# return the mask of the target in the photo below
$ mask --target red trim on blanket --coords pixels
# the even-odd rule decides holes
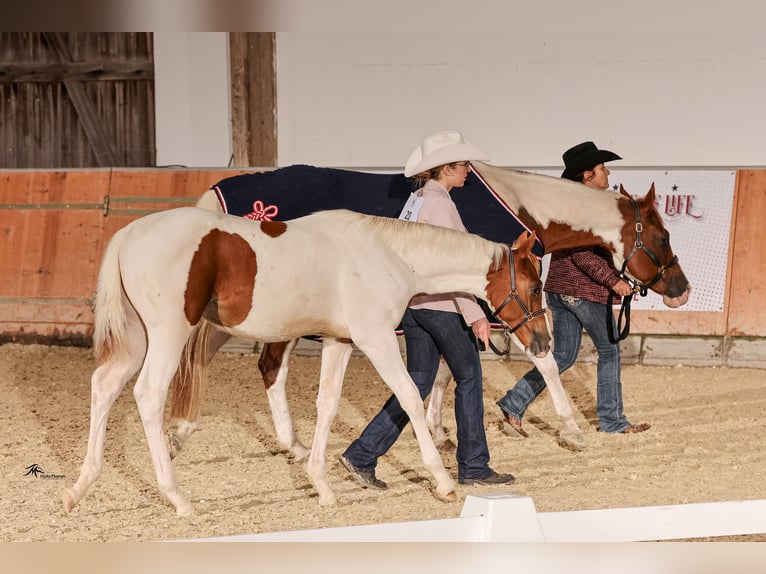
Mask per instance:
[[[495,191],[492,187],[483,177],[472,163],[472,169],[475,174],[490,192],[493,196],[506,210],[509,213],[526,229],[529,234],[533,231],[529,227],[525,225],[518,215]],[[544,247],[538,238],[534,240]]]
[[[224,213],[228,213],[228,209],[226,203],[226,202],[222,193],[217,185],[216,185],[211,188],[215,192]]]

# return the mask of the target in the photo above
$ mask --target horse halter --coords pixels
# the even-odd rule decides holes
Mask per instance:
[[[607,319],[608,335],[609,339],[613,344],[625,339],[629,335],[630,319],[630,305],[634,292],[646,297],[649,289],[653,286],[663,277],[665,272],[678,263],[678,257],[674,256],[668,263],[662,264],[656,255],[642,240],[643,225],[640,216],[640,209],[638,203],[632,197],[630,201],[635,213],[635,221],[636,238],[632,250],[625,259],[618,275],[632,286],[633,293],[624,297],[622,303],[617,320],[618,336],[614,336],[611,316]],[[655,275],[648,283],[643,283],[627,275],[627,267],[630,260],[638,251],[643,251],[658,269]],[[613,296],[611,290],[609,294],[608,307],[611,313]]]
[[[621,278],[632,285],[634,292],[638,292],[642,296],[646,296],[649,289],[657,283],[664,276],[664,272],[678,263],[678,257],[674,256],[667,264],[661,264],[658,257],[655,254],[642,240],[643,225],[641,221],[639,205],[634,199],[630,199],[631,203],[634,209],[636,222],[635,224],[636,238],[633,248],[624,261],[619,274]],[[654,264],[657,268],[657,272],[653,278],[647,283],[642,283],[636,279],[632,278],[627,275],[627,267],[630,260],[639,251],[643,251]]]
[[[509,257],[510,292],[499,306],[494,310],[494,315],[498,317],[500,313],[511,301],[515,301],[519,306],[524,314],[524,317],[514,326],[505,328],[506,334],[511,334],[533,319],[545,313],[544,307],[531,313],[528,308],[520,296],[517,289],[516,282],[515,261],[512,247],[510,245],[508,251]],[[495,353],[499,355],[505,355],[509,353],[510,349],[510,343],[504,351],[499,351],[495,345],[490,341],[490,346]]]

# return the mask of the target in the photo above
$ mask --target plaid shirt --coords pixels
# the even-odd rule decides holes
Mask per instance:
[[[564,250],[552,253],[544,289],[548,292],[575,297],[602,304],[608,304],[608,297],[612,287],[620,280],[613,265],[611,256],[603,247]],[[615,294],[615,301],[619,303],[620,297]]]

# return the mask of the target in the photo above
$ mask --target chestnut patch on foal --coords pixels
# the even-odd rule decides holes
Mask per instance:
[[[219,229],[213,229],[203,237],[192,259],[184,297],[184,311],[189,324],[196,324],[203,316],[210,321],[227,326],[234,326],[244,321],[251,309],[253,291],[257,269],[256,255],[248,243],[239,235],[228,233]]]
[[[286,223],[279,221],[261,221],[260,226],[261,231],[265,234],[273,238],[278,237],[284,233],[287,227]]]

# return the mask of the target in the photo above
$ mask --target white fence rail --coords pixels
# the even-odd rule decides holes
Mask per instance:
[[[559,542],[632,542],[686,539],[766,533],[766,500],[733,501],[663,506],[538,513],[530,497],[513,495],[467,495],[460,517],[452,519],[383,524],[232,536],[201,539],[207,541],[268,542],[286,541],[303,542],[530,542],[536,541]]]

